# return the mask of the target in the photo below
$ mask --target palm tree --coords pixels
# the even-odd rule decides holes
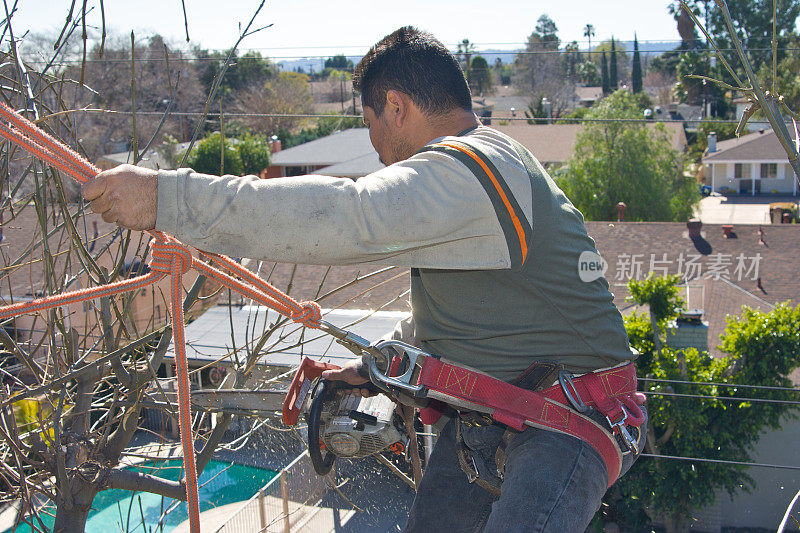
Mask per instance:
[[[589,60],[591,60],[591,39],[595,34],[595,29],[593,25],[587,24],[584,28],[584,36],[588,38],[589,47],[588,45]]]

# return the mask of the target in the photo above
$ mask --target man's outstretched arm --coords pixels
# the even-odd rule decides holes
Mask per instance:
[[[418,156],[355,181],[321,176],[303,176],[265,180],[252,176],[212,176],[196,173],[189,169],[156,172],[126,165],[102,173],[84,188],[84,196],[104,219],[132,229],[144,230],[156,228],[200,249],[238,257],[264,258],[275,261],[331,265],[369,262],[432,268],[507,268],[510,262],[506,240],[492,205],[482,187],[472,174],[464,172],[460,162],[444,154],[432,153]]]

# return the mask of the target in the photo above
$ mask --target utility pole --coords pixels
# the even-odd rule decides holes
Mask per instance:
[[[340,77],[340,95],[341,109],[343,113],[344,111],[344,94],[343,92],[345,75],[343,72]]]

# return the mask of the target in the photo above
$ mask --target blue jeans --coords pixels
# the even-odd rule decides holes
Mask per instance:
[[[459,465],[456,452],[454,420],[450,420],[440,433],[411,508],[405,531],[410,533],[440,531],[448,533],[487,532],[584,532],[599,507],[607,486],[607,470],[598,452],[582,440],[556,432],[529,427],[514,437],[506,448],[507,457],[501,496],[497,497],[475,483],[470,484]],[[496,471],[495,453],[505,428],[500,426],[463,427],[464,443],[470,448],[479,471]],[[637,458],[632,453],[624,456],[621,474],[626,472]],[[644,448],[646,421],[638,441],[639,451]]]

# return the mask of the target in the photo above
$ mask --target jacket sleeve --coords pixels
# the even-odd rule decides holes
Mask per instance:
[[[312,175],[262,180],[254,176],[209,176],[186,169],[158,172],[158,207],[156,228],[200,249],[240,257],[264,258],[274,261],[332,265],[370,262],[423,268],[486,269],[508,268],[510,264],[508,246],[490,200],[478,181],[461,163],[446,154],[426,152],[357,180]]]

